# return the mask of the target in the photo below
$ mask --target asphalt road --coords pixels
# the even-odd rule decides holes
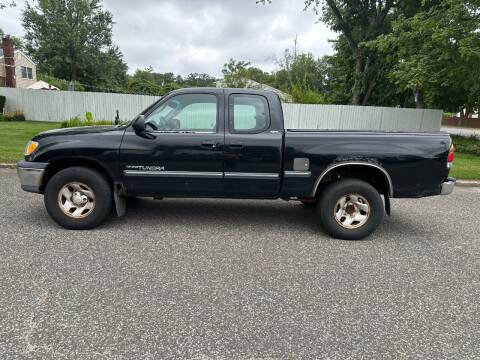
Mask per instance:
[[[314,212],[298,204],[279,201],[182,200],[142,201],[122,219],[114,219],[95,231],[77,232],[62,230],[50,220],[44,208],[42,196],[22,192],[13,170],[0,170],[0,359],[292,359],[307,358],[357,359],[480,359],[480,189],[459,188],[449,197],[393,201],[393,214],[374,235],[365,241],[353,242],[330,239],[318,228]]]

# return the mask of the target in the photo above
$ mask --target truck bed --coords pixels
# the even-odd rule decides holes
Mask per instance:
[[[309,189],[313,188],[319,176],[329,167],[333,164],[344,163],[366,162],[379,165],[389,173],[393,187],[393,197],[399,198],[412,197],[420,197],[439,194],[440,184],[448,177],[447,159],[450,143],[450,138],[448,134],[443,132],[428,133],[412,132],[386,132],[340,131],[298,130],[294,129],[285,131],[284,171],[291,171],[294,167],[294,159],[309,157],[311,176],[307,178],[285,178],[283,196],[290,196],[302,189]],[[303,196],[312,196],[304,190]]]

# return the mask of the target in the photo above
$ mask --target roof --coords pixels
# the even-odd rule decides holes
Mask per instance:
[[[60,89],[44,81],[42,81],[40,80],[31,85],[27,87],[27,89],[42,90],[58,90]]]
[[[33,64],[37,65],[36,64],[31,58],[22,51],[20,50],[14,50],[14,53],[18,53],[20,54]],[[0,48],[0,59],[4,57],[4,55],[3,48]]]

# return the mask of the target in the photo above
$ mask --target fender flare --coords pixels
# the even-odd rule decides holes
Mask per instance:
[[[314,185],[311,195],[314,198],[318,188],[318,187],[327,174],[333,170],[341,167],[354,165],[355,166],[362,166],[371,167],[381,171],[383,173],[388,185],[388,197],[393,197],[393,183],[390,176],[386,170],[381,166],[377,164],[371,162],[357,161],[347,161],[333,164],[327,167],[320,175],[317,179]]]

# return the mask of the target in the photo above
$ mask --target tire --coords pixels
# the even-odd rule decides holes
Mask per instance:
[[[301,203],[307,208],[313,208],[317,206],[317,202],[315,201],[304,201],[300,200]]]
[[[67,229],[78,230],[85,230],[94,228],[102,224],[107,217],[111,214],[113,202],[113,195],[112,190],[107,180],[98,172],[92,169],[84,167],[72,167],[60,171],[51,178],[46,187],[44,195],[44,201],[47,211],[54,221],[61,226]],[[72,215],[67,215],[67,212]]]
[[[379,226],[383,219],[384,215],[384,207],[382,199],[377,190],[369,184],[363,181],[355,179],[345,179],[330,184],[325,190],[318,203],[317,208],[320,218],[320,222],[325,231],[335,238],[347,240],[359,240],[368,236]]]

